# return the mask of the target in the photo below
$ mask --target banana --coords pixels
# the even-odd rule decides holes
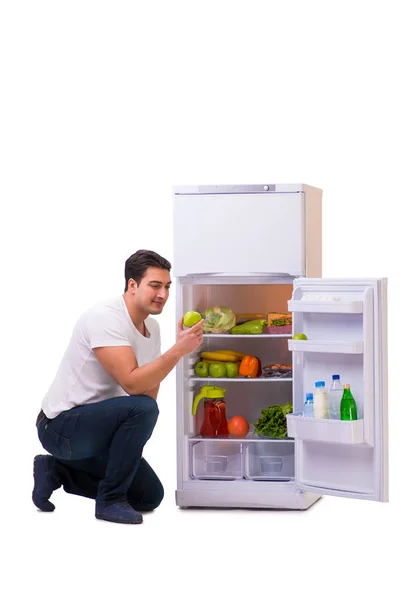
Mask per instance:
[[[234,354],[227,351],[221,352],[223,351],[211,351],[207,352],[201,352],[201,358],[214,361],[221,362],[238,362],[241,358]]]
[[[230,350],[221,350],[217,352],[228,353],[235,355],[241,360],[245,355],[246,354],[241,352]]]
[[[217,360],[213,360],[202,358],[201,357],[201,361],[206,363],[208,364],[224,362],[240,363],[241,361],[241,359],[234,359],[234,357],[231,357],[233,358],[227,361]]]

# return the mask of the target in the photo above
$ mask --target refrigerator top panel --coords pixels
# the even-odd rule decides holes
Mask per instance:
[[[182,277],[196,275],[229,276],[233,274],[243,276],[250,274],[287,275],[294,277],[310,274],[306,263],[310,254],[315,260],[320,261],[320,243],[314,244],[315,240],[320,240],[320,218],[314,219],[312,211],[307,209],[306,192],[285,192],[259,193],[255,191],[220,193],[207,192],[202,193],[174,194],[173,199],[173,276]]]
[[[212,185],[178,186],[173,187],[173,192],[175,195],[206,194],[232,194],[267,193],[291,193],[302,192],[305,188],[309,188],[313,187],[305,184],[274,184],[269,183],[267,184],[240,185]],[[311,188],[315,190],[319,188]],[[318,191],[322,193],[322,189]]]

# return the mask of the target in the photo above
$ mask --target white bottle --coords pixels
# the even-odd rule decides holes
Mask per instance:
[[[328,418],[328,392],[326,391],[325,382],[323,381],[315,381],[314,402],[314,418]]]
[[[333,419],[340,420],[340,405],[343,393],[343,387],[340,380],[340,375],[334,374],[332,377],[332,381],[329,392],[328,397],[328,411],[329,419]]]
[[[306,399],[304,403],[303,412],[303,417],[314,417],[313,393],[307,393],[306,395]]]

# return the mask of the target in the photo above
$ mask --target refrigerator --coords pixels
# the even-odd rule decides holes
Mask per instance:
[[[216,507],[306,509],[324,495],[388,502],[387,297],[387,279],[376,277],[357,279],[326,279],[322,277],[322,190],[305,184],[261,184],[228,186],[181,186],[173,188],[173,273],[176,283],[176,316],[178,320],[188,311],[202,312],[211,306],[229,306],[234,313],[292,313],[292,333],[233,335],[229,333],[204,335],[202,347],[179,362],[176,369],[177,453],[176,504],[180,507]],[[228,349],[259,357],[263,366],[276,363],[292,365],[291,378],[229,378],[197,377],[194,368],[202,351]],[[315,381],[324,380],[328,387],[333,374],[340,374],[342,383],[349,383],[357,404],[358,418],[352,421],[302,417],[305,393],[313,392]],[[250,432],[244,437],[201,437],[200,432],[203,415],[203,400],[193,417],[191,404],[203,385],[218,385],[225,389],[227,419],[240,414],[250,423]],[[294,411],[286,416],[288,435],[283,439],[260,437],[253,430],[263,408],[291,401]],[[302,332],[308,340],[292,340],[292,334]]]

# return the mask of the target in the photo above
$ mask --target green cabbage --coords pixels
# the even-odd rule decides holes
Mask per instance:
[[[201,315],[204,320],[202,327],[203,332],[208,333],[222,333],[227,332],[236,325],[236,319],[235,315],[229,307],[219,306],[215,306],[205,310],[205,312]]]

